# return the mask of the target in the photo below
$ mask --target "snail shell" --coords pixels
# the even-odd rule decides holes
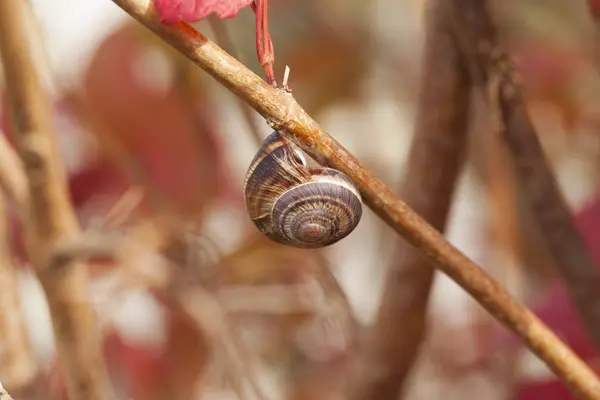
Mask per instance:
[[[334,169],[308,166],[301,151],[296,149],[275,131],[263,143],[251,163],[245,179],[245,198],[248,214],[258,229],[276,242],[303,248],[316,248],[328,246],[339,241],[351,233],[358,224],[362,215],[362,202],[360,194],[346,175]]]

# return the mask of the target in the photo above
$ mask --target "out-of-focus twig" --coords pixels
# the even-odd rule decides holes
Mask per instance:
[[[552,371],[576,393],[587,399],[600,399],[600,381],[591,369],[583,362],[551,331],[530,311],[516,300],[476,264],[444,239],[441,234],[404,203],[398,199],[384,183],[361,165],[359,161],[318,125],[300,106],[289,92],[275,88],[264,81],[188,24],[182,22],[171,25],[160,24],[152,3],[144,0],[112,0],[117,5],[184,55],[245,101],[266,118],[289,139],[320,163],[338,169],[353,180],[367,205],[399,234],[416,247],[435,265],[469,293],[498,320],[521,337],[528,347],[550,367]]]
[[[27,178],[24,171],[23,163],[7,140],[4,133],[0,130],[0,187],[5,191],[9,198],[13,203],[18,214],[23,214],[28,206],[29,196]]]
[[[401,198],[439,231],[444,230],[456,182],[463,163],[466,146],[470,86],[468,72],[463,65],[457,45],[450,33],[450,17],[447,1],[433,0],[428,3],[422,79],[415,130],[405,175],[401,188]],[[434,269],[422,255],[405,241],[401,241],[395,250],[394,263],[390,266],[385,283],[383,297],[373,326],[367,334],[367,340],[363,347],[359,367],[361,379],[352,379],[350,393],[354,399],[397,399],[405,378],[416,357],[425,333],[428,300],[434,273]]]
[[[92,308],[87,298],[87,272],[84,266],[73,263],[67,264],[59,271],[47,267],[44,257],[51,252],[57,240],[76,236],[79,232],[79,227],[68,197],[65,174],[60,161],[53,126],[51,106],[48,96],[44,89],[36,61],[33,56],[33,48],[40,45],[33,36],[27,37],[23,21],[28,5],[25,0],[0,1],[0,53],[4,69],[9,106],[14,126],[16,147],[23,162],[28,180],[28,191],[31,195],[24,228],[27,237],[26,244],[30,260],[35,268],[48,300],[59,357],[71,400],[114,398],[101,352],[100,339]]]
[[[228,325],[224,311],[217,300],[209,293],[199,287],[187,289],[177,296],[187,313],[206,334],[213,343],[216,349],[220,350],[227,362],[229,367],[234,371],[238,377],[243,378],[252,389],[257,399],[262,400],[270,399],[264,393],[263,389],[258,385],[256,377],[251,367],[247,358],[242,352],[240,347],[237,341]],[[238,393],[240,398],[244,398],[243,393]],[[241,392],[241,388],[236,388],[237,392]]]
[[[107,212],[104,217],[105,225],[110,228],[115,228],[127,221],[142,201],[144,197],[144,191],[141,187],[132,186],[123,194]]]
[[[455,21],[454,33],[458,37],[467,62],[472,66],[473,78],[485,88],[495,127],[506,143],[513,158],[520,187],[526,194],[532,211],[559,271],[565,282],[571,298],[578,310],[596,346],[600,347],[600,274],[576,227],[572,216],[549,166],[522,99],[520,83],[512,62],[500,44],[496,28],[488,10],[489,2],[480,0],[453,1]]]
[[[27,389],[34,383],[38,373],[38,366],[22,316],[19,286],[18,271],[12,257],[9,223],[2,193],[0,191],[0,340],[2,347],[0,354],[0,372],[5,380],[12,388]]]
[[[215,297],[219,302],[224,310],[229,313],[237,313],[278,314],[307,314],[316,313],[320,303],[316,301],[313,296],[308,296],[308,291],[307,284],[297,284],[295,285],[273,285],[251,286],[231,286],[217,290]]]

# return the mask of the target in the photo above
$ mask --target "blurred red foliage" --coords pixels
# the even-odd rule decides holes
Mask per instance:
[[[166,336],[165,341],[160,347],[128,342],[116,331],[111,332],[105,340],[105,353],[108,363],[113,369],[116,380],[123,381],[123,374],[128,380],[128,392],[131,399],[157,400],[168,398],[194,398],[195,383],[206,364],[207,359],[210,354],[207,342],[195,323],[184,313],[178,305],[167,300],[163,303],[166,313]]]
[[[152,88],[145,84],[136,65],[141,65],[142,71],[147,66],[141,62],[144,56],[153,52],[160,54],[161,49],[148,39],[134,26],[127,26],[106,39],[98,49],[84,78],[83,92],[88,104],[88,111],[93,113],[93,119],[102,124],[94,133],[100,142],[113,152],[120,161],[129,160],[130,173],[142,172],[144,180],[148,180],[154,191],[163,195],[171,207],[185,215],[197,214],[226,184],[225,167],[217,127],[216,112],[203,94],[199,93],[192,99],[183,96],[174,83],[166,79],[172,86]],[[175,73],[172,69],[164,72],[168,76]],[[154,74],[156,82],[161,79]]]
[[[552,45],[546,41],[522,41],[511,50],[516,62],[516,67],[524,82],[526,102],[535,101],[547,103],[556,107],[560,114],[565,128],[569,131],[577,131],[574,129],[580,121],[582,109],[574,87],[575,79],[581,72],[582,67],[588,62],[581,50]]]
[[[252,4],[254,0],[155,0],[154,3],[161,22],[167,24],[176,23],[181,21],[190,22],[195,22],[203,19],[213,12],[221,19],[232,18],[236,16],[240,9]]]
[[[594,15],[596,17],[600,16],[600,0],[588,0],[588,4],[591,11]]]
[[[131,342],[125,339],[117,330],[109,328],[104,341],[104,353],[113,381],[127,393],[131,400],[161,400],[167,398],[193,398],[196,382],[206,364],[210,351],[206,340],[194,322],[174,303],[168,301],[163,303],[166,313],[166,341],[160,345],[150,345]],[[54,362],[47,375],[56,398],[68,400],[68,395],[57,364]]]

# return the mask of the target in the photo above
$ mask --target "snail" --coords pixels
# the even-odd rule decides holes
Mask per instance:
[[[348,177],[335,169],[309,166],[301,150],[294,147],[275,130],[264,141],[251,163],[245,178],[244,191],[247,212],[258,229],[276,242],[302,248],[320,248],[336,243],[350,234],[358,224],[362,215],[362,200],[360,194]]]

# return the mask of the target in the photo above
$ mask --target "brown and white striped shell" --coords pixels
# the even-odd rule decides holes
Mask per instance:
[[[275,131],[263,143],[251,163],[245,179],[245,202],[250,217],[259,230],[276,242],[302,248],[316,248],[328,246],[341,240],[353,231],[360,221],[362,214],[362,202],[360,194],[348,177],[334,169],[308,166],[300,150],[296,149]]]

